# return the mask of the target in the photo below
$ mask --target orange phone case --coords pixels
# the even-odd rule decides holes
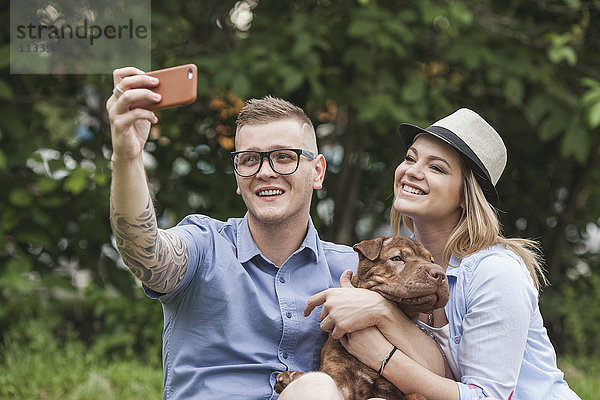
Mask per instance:
[[[147,109],[155,110],[169,108],[187,104],[194,102],[197,96],[197,67],[193,64],[187,64],[149,72],[148,71],[147,75],[155,77],[159,79],[159,86],[150,89],[162,95],[161,102],[151,104]]]

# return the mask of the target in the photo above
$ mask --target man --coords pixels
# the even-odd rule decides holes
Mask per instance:
[[[272,390],[276,375],[285,369],[306,371],[318,369],[320,348],[327,334],[319,328],[319,312],[303,318],[302,313],[309,296],[337,285],[343,270],[357,267],[357,255],[350,247],[320,241],[309,215],[312,191],[322,187],[326,165],[323,155],[318,154],[314,129],[311,122],[301,109],[283,100],[270,97],[249,101],[237,117],[236,151],[232,154],[238,191],[249,210],[244,218],[232,218],[224,222],[200,215],[189,215],[177,226],[168,230],[158,229],[142,161],[142,151],[152,124],[158,120],[152,111],[131,105],[160,100],[151,89],[159,83],[135,68],[128,67],[113,71],[115,90],[107,102],[113,147],[110,219],[122,258],[135,275],[143,281],[146,295],[162,302],[165,320],[163,336],[164,399],[275,399],[278,395]]]

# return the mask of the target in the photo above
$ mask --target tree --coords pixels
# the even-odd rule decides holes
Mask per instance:
[[[464,105],[477,111],[501,133],[509,150],[509,164],[499,184],[501,218],[506,234],[541,239],[552,286],[543,292],[542,303],[551,332],[560,349],[583,327],[567,317],[574,309],[556,306],[574,298],[573,288],[587,288],[589,293],[598,292],[599,255],[590,242],[600,223],[600,135],[600,60],[595,54],[600,35],[591,22],[600,13],[597,2],[573,1],[423,1],[327,0],[284,2],[271,0],[213,1],[154,3],[152,13],[153,68],[193,62],[199,67],[199,100],[191,106],[161,112],[147,148],[150,181],[154,187],[160,224],[170,226],[192,211],[223,218],[244,213],[243,202],[236,196],[228,151],[232,149],[235,116],[245,99],[271,94],[288,99],[307,110],[317,129],[321,151],[326,155],[329,166],[324,188],[313,201],[315,223],[324,238],[348,244],[384,232],[391,204],[393,172],[405,152],[396,128],[403,121],[425,126]],[[111,76],[48,76],[4,75],[0,80],[0,181],[5,189],[0,196],[0,263],[7,265],[0,275],[1,295],[0,322],[3,327],[20,313],[24,298],[30,300],[32,309],[55,296],[57,286],[75,293],[72,277],[89,276],[98,287],[115,288],[126,297],[139,294],[126,270],[117,268],[118,258],[112,245],[107,221],[110,147],[104,103],[112,87]],[[576,339],[598,350],[600,344],[591,331]],[[0,51],[8,54],[8,37],[5,33]],[[4,56],[0,68],[8,72],[8,62]]]

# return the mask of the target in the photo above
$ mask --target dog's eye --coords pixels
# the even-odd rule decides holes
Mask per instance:
[[[403,261],[401,257],[399,256],[394,256],[389,259],[392,261]]]

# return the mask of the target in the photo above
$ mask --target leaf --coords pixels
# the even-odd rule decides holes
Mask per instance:
[[[555,64],[565,61],[571,66],[575,65],[577,61],[577,56],[573,48],[569,46],[556,46],[548,49],[548,59]]]
[[[539,120],[552,111],[553,107],[553,103],[547,96],[543,95],[537,95],[530,100],[528,105],[531,112],[535,117],[535,118]]]
[[[232,85],[232,91],[240,98],[245,98],[250,90],[250,83],[245,75],[246,74],[238,74],[233,78]]]
[[[56,180],[49,177],[40,177],[37,181],[37,186],[40,191],[41,194],[47,194],[55,190],[58,186],[59,182]]]
[[[221,68],[215,73],[212,81],[213,87],[222,88],[228,87],[233,80],[233,71],[229,68]]]
[[[597,90],[590,90],[583,96],[581,100],[581,104],[584,106],[591,105],[593,105],[600,102],[600,89],[595,89]]]
[[[100,186],[106,186],[109,182],[109,178],[107,174],[100,173],[96,173],[93,178],[94,182]]]
[[[407,81],[407,83],[402,87],[401,92],[401,96],[402,100],[408,103],[416,103],[422,101],[425,95],[426,85],[425,81],[416,75],[412,75]]]
[[[17,258],[12,258],[7,261],[5,266],[5,270],[7,274],[21,275],[22,274],[28,272],[32,269],[32,263],[30,259],[26,258],[19,257]]]
[[[538,135],[542,141],[546,142],[551,140],[557,137],[566,127],[565,119],[561,113],[555,112],[550,115],[541,125]]]
[[[42,226],[46,226],[51,224],[53,214],[45,212],[36,207],[34,207],[30,212],[31,217],[32,219],[37,225]]]
[[[85,188],[87,181],[87,172],[82,169],[75,169],[69,176],[64,183],[63,188],[66,191],[76,195],[81,193]]]
[[[40,207],[45,208],[58,208],[63,206],[63,202],[61,198],[58,196],[49,196],[45,195],[47,196],[42,196],[38,199],[37,203]]]
[[[362,102],[358,114],[358,119],[364,122],[371,121],[377,118],[379,114],[380,109],[380,105],[378,99],[376,95],[371,95]]]
[[[581,79],[581,81],[582,85],[593,89],[600,89],[600,82],[594,79],[587,77],[585,77]]]
[[[451,4],[449,8],[451,16],[457,21],[463,24],[467,25],[471,25],[473,21],[473,15],[467,6],[461,3],[456,2]]]
[[[498,84],[502,81],[503,77],[502,71],[498,68],[490,67],[486,72],[486,76],[490,83],[494,84]]]
[[[0,47],[0,68],[3,68],[9,65],[10,61],[10,44],[6,44],[5,46]]]
[[[359,38],[367,36],[371,34],[374,29],[373,22],[363,19],[357,19],[351,23],[347,30],[348,37],[353,38]]]
[[[304,76],[301,72],[297,70],[293,70],[293,72],[286,74],[283,84],[283,90],[287,93],[293,92],[295,90],[300,87],[304,80]]]
[[[582,125],[582,124],[576,121],[577,122],[572,123],[566,133],[561,142],[561,150],[562,156],[566,158],[572,155],[579,164],[583,164],[587,159],[589,155],[590,149],[589,137],[586,129]]]
[[[7,169],[8,163],[5,155],[4,153],[0,148],[0,171],[3,171]]]
[[[0,99],[10,100],[13,96],[13,92],[12,89],[5,81],[0,79]]]
[[[9,198],[9,202],[15,206],[21,208],[26,208],[31,206],[33,202],[33,198],[31,194],[27,190],[23,189],[15,189],[10,193]]]
[[[522,82],[518,79],[514,78],[509,78],[506,82],[504,90],[508,98],[517,103],[522,103],[524,95],[524,90]]]
[[[308,80],[310,85],[310,89],[312,92],[313,96],[318,99],[322,98],[324,95],[324,91],[323,86],[319,81],[319,80],[311,76]]]
[[[342,61],[346,64],[350,64],[354,66],[359,70],[363,72],[367,72],[371,71],[374,62],[374,58],[369,50],[364,47],[355,46],[351,47],[343,53]]]
[[[21,242],[31,244],[35,246],[41,246],[47,249],[51,248],[52,244],[47,233],[39,230],[34,231],[30,231],[20,232],[16,235],[17,239]]]
[[[576,11],[581,9],[581,0],[564,0],[564,1],[571,9]]]
[[[6,288],[10,288],[10,290],[13,294],[24,294],[30,292],[35,285],[35,282],[26,278],[25,274],[32,270],[32,262],[29,258],[21,257],[15,257],[7,261],[3,272],[0,276],[0,287]]]
[[[19,219],[17,215],[17,210],[13,208],[4,209],[0,217],[0,232],[8,232],[14,228],[19,224]]]
[[[295,44],[292,48],[292,54],[295,59],[301,59],[306,56],[310,54],[312,50],[311,48],[312,44],[310,35],[304,34],[296,38]]]
[[[590,108],[588,115],[588,123],[590,128],[595,128],[599,126],[600,126],[600,101]]]

